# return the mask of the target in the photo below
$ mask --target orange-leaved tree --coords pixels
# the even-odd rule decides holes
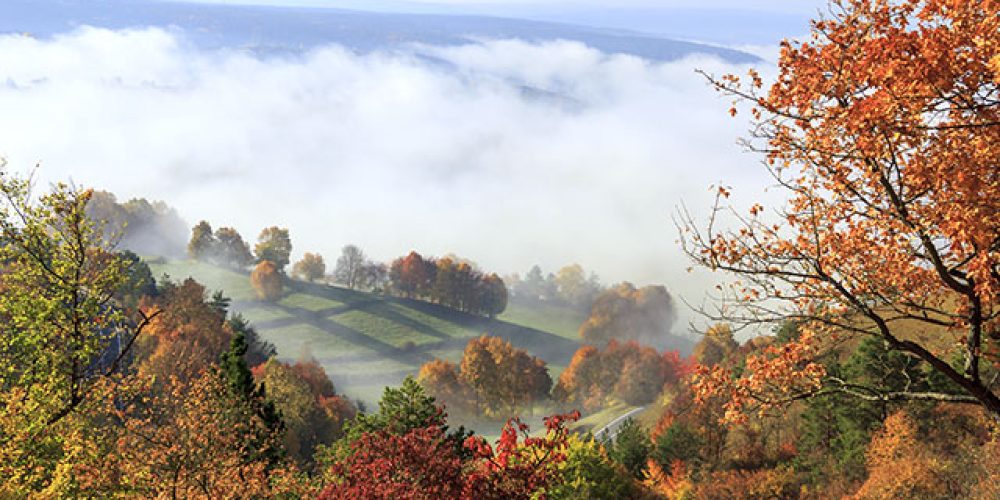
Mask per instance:
[[[266,260],[259,263],[254,269],[251,274],[251,283],[259,299],[266,301],[273,301],[279,298],[283,289],[283,279],[277,266],[271,261]]]
[[[726,307],[715,317],[740,325],[786,319],[798,322],[802,336],[748,359],[742,375],[735,378],[722,367],[702,368],[699,389],[704,393],[727,391],[729,416],[835,390],[871,400],[933,400],[977,404],[1000,418],[1000,399],[992,372],[1000,358],[1000,41],[1000,0],[833,0],[828,18],[813,22],[811,39],[782,44],[776,80],[766,92],[761,75],[751,70],[746,81],[732,74],[710,81],[737,104],[749,104],[755,125],[746,146],[765,155],[767,168],[789,197],[777,224],[755,204],[745,216],[733,210],[740,227],[719,233],[720,202],[730,194],[721,187],[710,223],[701,226],[684,212],[680,224],[686,251],[698,263],[739,277],[723,295],[740,307]],[[812,360],[830,339],[854,336],[875,336],[892,349],[921,360],[948,379],[956,390],[912,391],[853,385],[831,376]]]

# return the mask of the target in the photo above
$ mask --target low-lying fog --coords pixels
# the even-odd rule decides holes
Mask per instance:
[[[168,201],[192,224],[206,218],[215,227],[231,224],[252,241],[264,225],[290,227],[296,256],[305,251],[322,252],[331,264],[343,245],[354,242],[375,258],[387,260],[413,249],[432,256],[452,252],[474,259],[488,271],[524,273],[535,262],[549,272],[574,261],[601,275],[604,282],[663,283],[674,293],[696,302],[710,283],[705,275],[688,275],[670,215],[683,200],[694,213],[705,215],[713,198],[708,186],[721,180],[738,187],[747,204],[758,199],[766,180],[755,156],[742,152],[735,140],[746,133],[747,121],[728,117],[729,102],[710,89],[695,68],[718,74],[746,69],[697,55],[671,63],[652,63],[632,56],[604,54],[577,42],[532,43],[516,40],[488,40],[457,47],[425,46],[361,55],[333,46],[283,58],[261,58],[242,51],[203,51],[187,41],[182,31],[153,28],[126,32],[84,28],[47,40],[14,35],[0,37],[0,151],[13,170],[24,171],[41,162],[37,177],[44,182],[65,179],[115,192],[122,200],[138,196]]]

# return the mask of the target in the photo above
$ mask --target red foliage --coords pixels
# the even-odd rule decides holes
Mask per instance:
[[[341,481],[329,486],[320,494],[319,499],[365,498],[378,499],[414,499],[455,498],[462,490],[462,463],[454,446],[445,440],[440,426],[433,425],[412,430],[402,435],[394,435],[387,432],[366,433],[352,445],[352,454],[344,461],[333,465],[332,474]]]
[[[435,498],[528,499],[548,485],[554,478],[555,465],[565,460],[568,434],[565,424],[579,418],[579,412],[552,416],[545,419],[547,434],[543,437],[530,437],[528,426],[517,419],[509,420],[494,448],[481,437],[469,437],[463,445],[474,453],[464,464],[454,444],[447,439],[440,425],[434,424],[398,435],[385,431],[366,433],[352,445],[351,454],[332,468],[331,475],[337,481],[322,492],[320,499],[348,498],[425,499]]]

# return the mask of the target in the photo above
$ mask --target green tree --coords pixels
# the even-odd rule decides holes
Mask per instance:
[[[263,459],[273,466],[282,458],[283,451],[276,439],[284,429],[284,423],[280,413],[273,402],[267,399],[264,384],[256,384],[245,359],[249,346],[243,330],[235,330],[228,350],[221,355],[220,370],[232,393],[248,405],[263,424],[261,433],[253,433],[247,437],[250,441],[246,449],[253,451],[247,458],[251,460]]]
[[[269,261],[273,263],[279,272],[283,273],[285,268],[289,263],[292,246],[288,230],[274,226],[265,229],[261,232],[258,238],[258,242],[254,249],[258,262]]]
[[[644,480],[648,474],[648,461],[652,448],[652,443],[648,434],[637,422],[630,418],[623,423],[613,441],[607,445],[608,456],[617,463],[622,465],[636,480]]]
[[[237,314],[228,319],[228,325],[235,335],[243,335],[249,348],[244,356],[247,365],[251,367],[257,366],[264,363],[277,354],[276,347],[271,343],[260,337],[259,333],[250,324],[241,314]]]
[[[669,470],[674,462],[678,460],[687,463],[698,462],[703,459],[702,449],[703,441],[699,435],[688,424],[678,421],[665,430],[655,441],[650,457],[664,470]]]
[[[639,488],[620,464],[609,458],[600,444],[590,438],[583,438],[574,435],[569,437],[565,453],[566,459],[555,466],[557,478],[554,483],[545,489],[545,498],[558,499],[620,499],[635,498],[639,492]]]
[[[116,297],[124,306],[133,308],[137,306],[141,298],[145,296],[155,296],[157,292],[156,282],[148,265],[136,254],[125,249],[118,254],[125,267],[126,278]]]

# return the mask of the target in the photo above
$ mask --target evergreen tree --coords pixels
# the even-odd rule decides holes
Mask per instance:
[[[648,459],[653,446],[649,436],[637,422],[629,417],[622,425],[613,441],[607,444],[607,451],[609,458],[622,465],[636,480],[644,480],[648,473]]]
[[[276,464],[283,454],[278,437],[284,427],[280,414],[272,402],[267,400],[264,386],[255,384],[252,374],[247,365],[244,357],[249,347],[243,331],[235,330],[228,350],[222,354],[220,362],[220,371],[233,394],[239,397],[249,405],[255,416],[261,419],[267,432],[265,435],[255,435],[250,437],[252,444],[247,448],[254,451],[249,459],[265,458],[271,465]]]

